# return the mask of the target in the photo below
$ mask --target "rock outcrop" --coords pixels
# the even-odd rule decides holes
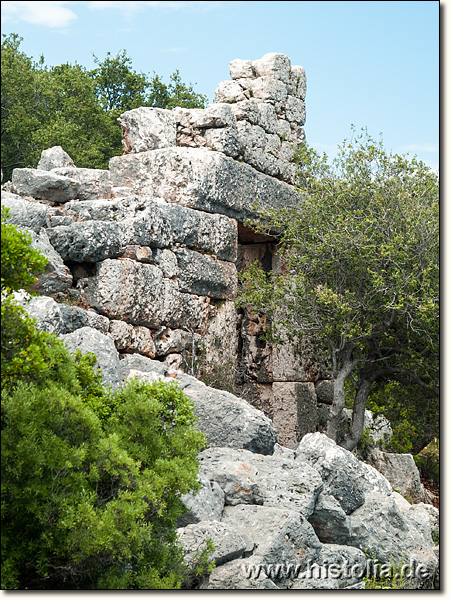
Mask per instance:
[[[215,103],[204,109],[135,109],[119,116],[124,138],[124,155],[112,158],[108,170],[78,168],[60,146],[44,151],[36,169],[17,169],[2,194],[2,204],[10,208],[9,221],[29,232],[33,243],[50,260],[35,289],[42,295],[30,298],[24,293],[17,296],[39,327],[62,338],[71,351],[95,352],[105,383],[115,389],[132,376],[152,382],[157,379],[178,384],[193,402],[199,428],[206,435],[207,447],[199,456],[201,491],[182,497],[188,511],[179,521],[179,538],[188,562],[193,564],[209,538],[214,544],[215,570],[199,584],[202,589],[361,589],[369,557],[384,563],[415,562],[423,571],[413,570],[411,581],[414,587],[431,585],[438,562],[433,540],[438,538],[438,515],[423,501],[416,471],[408,457],[384,453],[383,445],[392,433],[387,422],[366,412],[366,427],[373,441],[370,466],[320,433],[332,402],[332,381],[327,365],[312,360],[308,348],[298,357],[289,344],[270,344],[261,338],[265,323],[260,316],[234,308],[239,270],[256,261],[267,271],[278,268],[274,237],[254,234],[246,222],[257,217],[260,208],[302,205],[302,195],[296,188],[292,157],[304,137],[306,79],[303,67],[293,66],[285,55],[274,53],[257,60],[235,60],[230,63],[231,80],[218,84]],[[192,376],[203,369],[219,386],[208,386]],[[239,394],[215,388],[226,385]]]

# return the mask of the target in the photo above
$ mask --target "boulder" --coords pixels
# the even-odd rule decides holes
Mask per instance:
[[[341,447],[324,434],[318,432],[305,435],[298,446],[296,460],[306,461],[318,471],[324,482],[324,493],[333,496],[339,503],[346,514],[350,514],[364,504],[366,494],[370,494],[375,492],[388,495],[392,494],[392,489],[388,481],[372,467],[358,460],[355,455]]]
[[[364,550],[372,558],[376,559],[382,564],[405,565],[415,561],[418,568],[414,570],[414,578],[423,582],[432,579],[437,563],[434,551],[434,546],[429,539],[425,539],[421,532],[408,520],[403,515],[394,498],[378,493],[372,493],[366,497],[364,504],[355,510],[350,516],[352,532],[347,544]]]
[[[82,354],[90,352],[96,355],[97,361],[95,368],[101,369],[102,375],[103,383],[113,389],[119,388],[121,384],[119,357],[113,341],[111,338],[90,327],[83,327],[71,333],[60,336],[67,346],[69,350],[73,353],[77,350],[81,350]]]
[[[258,577],[252,577],[253,572],[252,569],[258,568],[257,564],[252,562],[251,558],[245,559],[237,559],[227,563],[214,569],[209,576],[206,582],[200,585],[200,589],[211,590],[275,590],[280,589],[265,573],[261,572]]]
[[[55,146],[48,149],[42,151],[40,161],[38,162],[37,169],[40,170],[50,171],[56,168],[75,167],[74,163],[70,156],[65,152],[61,146]]]
[[[322,493],[318,498],[313,512],[309,518],[309,521],[313,527],[320,541],[329,544],[346,544],[351,535],[351,524],[350,519],[346,514],[339,503],[333,496]]]
[[[201,475],[217,482],[225,493],[225,504],[233,506],[239,504],[255,504],[269,506],[297,511],[308,518],[312,514],[316,500],[323,486],[321,479],[317,472],[308,465],[284,458],[273,456],[263,456],[247,451],[228,448],[210,448],[200,453],[199,458]]]
[[[248,219],[257,218],[258,212],[255,208],[255,202],[262,208],[300,207],[302,197],[292,186],[256,171],[248,165],[236,161],[220,153],[201,148],[171,148],[112,158],[110,164],[112,183],[116,186],[130,186],[136,194],[161,197],[170,202],[212,213],[218,213],[234,218],[243,223]]]
[[[214,561],[217,566],[233,560],[242,556],[247,546],[247,541],[242,537],[237,529],[226,523],[222,523],[218,521],[203,521],[198,523],[188,525],[185,527],[177,529],[177,534],[178,540],[183,549],[183,553],[186,564],[189,568],[194,568],[202,552],[207,546],[207,540],[211,540],[215,547],[213,551],[209,556],[210,562]]]
[[[277,439],[277,435],[272,423],[262,412],[254,408],[244,400],[236,397],[230,393],[215,389],[207,386],[193,377],[180,372],[175,372],[176,378],[167,380],[175,381],[193,402],[198,421],[197,428],[205,434],[209,446],[214,446],[247,449],[258,454],[272,454]],[[124,357],[120,362],[122,379],[129,377],[131,371],[143,378],[152,380],[165,377],[168,370],[167,365],[158,361],[154,361],[136,354],[131,354]]]
[[[176,121],[172,110],[158,108],[144,107],[140,107],[121,114],[118,120],[122,128],[124,154],[137,153],[145,151],[168,147],[176,145]]]
[[[328,576],[336,580],[340,589],[346,589],[361,582],[362,578],[366,576],[366,556],[362,550],[347,545],[331,544],[323,544],[317,563],[325,568]]]
[[[77,179],[60,175],[53,172],[34,169],[22,168],[17,168],[13,170],[12,179],[12,191],[21,196],[30,197],[50,203],[64,203],[79,197],[80,193],[81,185]]]
[[[225,494],[219,485],[214,481],[200,477],[201,488],[196,494],[191,493],[183,495],[181,499],[186,508],[188,509],[186,513],[179,518],[177,523],[178,527],[184,527],[191,524],[199,523],[202,521],[220,521],[225,503]]]
[[[255,546],[251,559],[251,563],[261,564],[267,569],[280,564],[286,568],[279,571],[266,572],[267,575],[274,579],[279,587],[285,587],[293,573],[287,570],[295,568],[302,570],[307,567],[308,561],[315,561],[319,556],[322,546],[308,521],[297,511],[280,508],[241,504],[241,505],[225,507],[222,521],[232,526],[252,539]]]
[[[46,225],[46,218],[49,207],[38,202],[32,202],[16,194],[8,192],[2,190],[1,195],[1,205],[7,207],[9,210],[7,222],[20,227],[25,227],[32,230],[36,233],[39,233],[40,229]]]
[[[395,490],[399,492],[413,504],[423,502],[424,498],[424,489],[420,479],[420,475],[417,467],[411,454],[403,454],[389,453],[375,448],[370,451],[368,460],[372,466],[385,476]]]

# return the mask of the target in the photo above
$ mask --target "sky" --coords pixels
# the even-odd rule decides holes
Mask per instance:
[[[208,1],[204,2],[188,1],[35,1],[2,1],[2,34],[18,33],[23,39],[20,50],[37,60],[42,54],[47,65],[77,62],[87,68],[95,67],[93,55],[102,60],[109,51],[113,56],[125,49],[136,71],[148,74],[158,73],[167,83],[174,70],[179,69],[183,81],[194,84],[195,91],[204,94],[213,102],[215,89],[220,81],[229,79],[228,63],[235,58],[255,60],[270,52],[285,53],[294,65],[303,65],[307,74],[306,119],[305,131],[308,143],[319,151],[334,156],[339,143],[351,136],[351,127],[364,128],[377,139],[381,133],[386,150],[394,152],[415,154],[435,170],[439,164],[439,36],[440,4],[437,0],[417,1]]]

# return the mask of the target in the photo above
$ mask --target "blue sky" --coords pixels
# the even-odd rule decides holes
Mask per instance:
[[[93,53],[102,60],[108,51],[114,55],[124,48],[132,59],[134,68],[145,73],[157,72],[166,82],[174,69],[179,69],[183,80],[195,84],[195,89],[213,101],[216,86],[222,79],[229,79],[228,64],[233,58],[256,59],[269,52],[281,52],[289,56],[291,62],[305,67],[308,81],[306,134],[308,142],[319,150],[333,155],[337,144],[350,135],[350,126],[365,127],[375,137],[382,132],[385,147],[395,152],[415,154],[435,169],[439,161],[439,21],[440,3],[436,1],[279,1],[275,2],[237,1],[216,2],[76,1],[34,1],[28,2],[2,1],[2,33],[18,33],[23,39],[21,50],[36,59],[43,55],[47,64],[52,65],[75,61],[89,68],[93,67]]]

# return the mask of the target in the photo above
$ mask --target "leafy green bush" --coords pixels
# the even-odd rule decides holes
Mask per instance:
[[[45,263],[40,255],[29,248],[30,239],[5,223],[2,213],[2,230],[8,233],[2,242],[2,327],[2,396],[1,400],[2,456],[2,589],[176,589],[193,576],[184,565],[176,534],[176,522],[185,510],[180,495],[199,488],[197,452],[204,446],[204,436],[194,429],[195,420],[192,403],[175,384],[149,383],[132,380],[115,393],[103,389],[100,372],[93,369],[96,359],[92,354],[73,356],[55,335],[36,330],[34,322],[14,300],[13,291],[32,284]]]

